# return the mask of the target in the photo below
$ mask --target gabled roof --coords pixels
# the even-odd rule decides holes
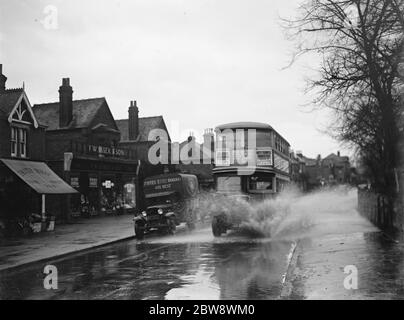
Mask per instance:
[[[14,89],[8,89],[0,92],[0,113],[7,117],[10,123],[14,120],[14,116],[21,106],[21,103],[24,101],[26,107],[28,112],[32,118],[34,127],[36,128],[38,127],[38,123],[33,111],[31,105],[25,92],[23,88],[18,88]],[[17,120],[22,120],[25,111],[19,114],[21,118]]]
[[[333,153],[331,153],[331,154],[324,158],[323,160],[328,161],[343,162],[349,161],[349,157],[345,156],[339,156]]]
[[[180,151],[189,144],[190,149],[192,146],[196,152],[198,149],[200,154],[199,157],[201,161],[204,159],[211,159],[212,157],[213,152],[210,151],[210,147],[208,146],[205,151],[204,144],[205,143],[198,143],[197,141],[193,140],[189,141],[188,139],[180,143],[179,144],[179,149]],[[197,157],[197,155],[193,155],[193,158]]]
[[[103,97],[99,98],[95,98],[78,100],[73,100],[73,117],[71,122],[68,127],[63,127],[63,129],[69,129],[86,128],[90,127],[95,117],[106,101],[107,100]],[[40,124],[47,126],[47,130],[55,130],[62,129],[59,125],[59,101],[54,103],[38,104],[34,105],[33,110]]]
[[[21,87],[16,89],[8,89],[4,91],[0,91],[0,112],[8,116],[10,113],[14,108],[24,91]]]
[[[94,131],[103,132],[110,132],[119,133],[119,130],[117,130],[108,126],[107,124],[102,123],[98,123],[94,127],[90,128]]]
[[[301,158],[303,162],[304,162],[306,166],[314,166],[318,164],[318,161],[315,159],[310,158],[303,156]]]
[[[166,130],[169,140],[170,140],[169,134],[164,121],[163,116],[156,116],[152,117],[143,117],[139,118],[139,136],[136,140],[137,142],[142,141],[148,141],[149,134],[151,130],[156,129],[162,129]],[[130,141],[129,138],[129,128],[128,130],[129,122],[128,118],[115,121],[121,134],[121,142],[126,142]]]

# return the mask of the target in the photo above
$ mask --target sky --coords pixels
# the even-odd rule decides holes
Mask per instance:
[[[105,97],[116,120],[126,118],[130,100],[136,100],[141,117],[163,115],[172,140],[183,140],[192,132],[200,142],[204,129],[231,122],[252,121],[268,123],[287,139],[294,150],[301,151],[310,158],[339,151],[346,154],[350,152],[323,132],[332,119],[328,111],[313,111],[310,102],[314,97],[305,93],[306,78],[314,76],[321,59],[313,56],[300,59],[288,68],[295,44],[286,38],[280,19],[296,16],[299,0],[93,0],[0,0],[0,61],[3,65],[3,72],[8,78],[7,87],[22,87],[23,81],[31,104],[58,101],[58,89],[64,77],[69,77],[74,91],[74,99]]]

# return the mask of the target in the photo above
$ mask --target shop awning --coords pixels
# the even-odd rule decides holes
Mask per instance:
[[[77,193],[77,191],[69,185],[48,167],[45,163],[41,162],[37,162],[16,160],[4,159],[0,159],[7,167],[11,169],[14,173],[39,194],[68,194]]]

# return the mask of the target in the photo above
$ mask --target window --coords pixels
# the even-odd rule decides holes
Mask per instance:
[[[23,128],[21,128],[11,127],[11,137],[10,141],[11,145],[11,156],[14,157],[19,157],[26,158],[27,156],[27,130]]]
[[[246,140],[248,137],[248,135],[245,130],[237,129],[235,132],[235,148],[238,149],[245,149],[246,144]]]
[[[270,147],[272,143],[271,144],[272,139],[271,132],[268,130],[261,130],[257,129],[256,132],[256,147],[260,148],[265,147]]]
[[[226,140],[226,136],[222,135],[220,136],[219,137],[219,147],[223,148],[224,149],[225,149],[227,145]]]
[[[217,180],[217,191],[234,192],[242,191],[241,190],[241,177],[235,177],[237,176],[233,177],[218,177]]]
[[[273,180],[271,176],[260,176],[254,175],[249,177],[249,181],[248,186],[250,191],[254,191],[273,190]]]
[[[228,150],[218,150],[216,153],[216,165],[219,166],[230,166],[230,151]]]
[[[275,139],[275,149],[279,151],[281,151],[280,148],[281,150],[280,144],[280,140],[277,136]]]
[[[135,208],[136,206],[136,186],[132,183],[128,183],[124,185],[123,199],[123,204],[132,208]]]
[[[16,157],[17,155],[17,142],[18,136],[17,138],[18,133],[17,128],[11,127],[11,155],[12,157]]]
[[[27,132],[25,129],[21,128],[20,127],[18,131],[19,133],[19,148],[20,156],[25,158],[26,157],[27,145]]]

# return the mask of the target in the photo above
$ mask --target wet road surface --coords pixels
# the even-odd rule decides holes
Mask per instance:
[[[394,299],[404,299],[404,243],[394,241],[381,232],[362,232],[346,234],[335,234],[301,240],[296,255],[296,266],[293,271],[291,292],[289,296],[290,299],[330,299],[334,300],[367,299],[387,300]],[[357,271],[357,287],[353,290],[347,290],[344,285],[344,280],[348,274],[343,272],[346,266],[354,266]]]
[[[283,210],[278,206],[275,211],[271,202],[258,206],[256,217],[261,218],[263,213],[265,218],[250,224],[244,231],[251,231],[251,225],[262,233],[271,225],[272,238],[255,239],[239,233],[230,233],[220,238],[214,238],[209,228],[167,236],[150,235],[143,241],[130,240],[59,259],[35,264],[15,270],[0,272],[0,299],[245,299],[404,299],[404,242],[394,242],[355,211],[357,201],[355,192],[324,191],[310,194],[294,199],[283,199],[286,204],[291,203],[290,210]],[[45,290],[43,283],[45,276],[43,272],[46,265],[55,265],[58,271],[58,290]],[[354,289],[345,287],[346,266],[355,267],[358,286]],[[274,204],[282,204],[281,199]]]
[[[43,262],[15,271],[0,273],[0,299],[275,299],[279,297],[282,289],[282,279],[287,268],[287,257],[292,245],[292,241],[271,241],[267,239],[253,239],[240,235],[231,234],[221,238],[213,238],[210,228],[174,236],[160,237],[152,236],[141,242],[134,240],[119,243],[76,255],[57,260]],[[46,265],[55,265],[58,271],[58,290],[45,290],[43,283],[45,276],[43,272]]]

